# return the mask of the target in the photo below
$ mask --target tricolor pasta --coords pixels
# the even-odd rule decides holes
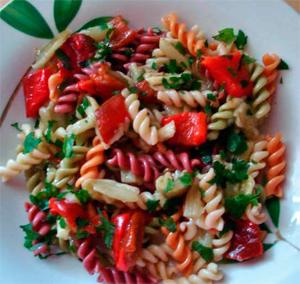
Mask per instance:
[[[26,234],[24,246],[42,258],[67,252],[78,258],[90,274],[98,274],[98,281],[108,283],[214,283],[224,279],[218,263],[225,260],[245,261],[263,255],[263,239],[267,234],[264,224],[268,218],[264,210],[267,199],[283,197],[286,167],[285,148],[282,134],[264,135],[259,128],[270,112],[281,69],[288,69],[288,65],[276,54],[265,54],[260,64],[245,51],[247,37],[241,29],[236,35],[231,27],[221,30],[212,39],[205,36],[199,26],[188,27],[175,13],[162,17],[162,28],[133,29],[122,16],[110,17],[100,30],[94,26],[78,32],[64,31],[46,48],[52,52],[36,60],[32,71],[23,81],[27,117],[37,118],[36,126],[12,124],[19,131],[16,157],[0,167],[0,177],[5,183],[24,171],[30,200],[24,204],[30,223],[21,227]]]

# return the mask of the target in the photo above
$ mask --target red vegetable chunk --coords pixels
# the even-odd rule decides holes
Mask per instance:
[[[169,143],[184,146],[197,146],[204,143],[206,141],[207,131],[206,114],[202,112],[197,113],[191,112],[185,112],[173,115],[162,119],[162,125],[165,125],[172,121],[175,123],[176,131],[174,136],[168,140]]]
[[[48,80],[52,73],[51,69],[48,66],[47,68],[39,69],[33,72],[24,77],[23,82],[23,87],[25,99],[26,109],[26,117],[36,117],[38,113],[39,108],[45,104],[49,100],[49,95]]]
[[[138,95],[140,100],[145,103],[155,103],[157,102],[156,93],[150,86],[148,82],[145,80],[142,81],[137,83],[136,86],[137,87],[139,91]]]
[[[261,256],[263,253],[263,245],[260,237],[261,235],[261,231],[258,225],[246,220],[238,220],[236,223],[236,227],[232,241],[231,247],[227,253],[226,258],[238,261],[240,262]]]
[[[123,16],[115,16],[117,17],[113,18],[110,22],[113,26],[114,29],[111,37],[110,40],[111,45],[113,49],[117,49],[125,46],[129,44],[134,41],[137,35],[137,32],[133,30],[129,29],[129,28],[126,22],[122,17]]]
[[[237,51],[231,54],[220,56],[205,56],[202,62],[202,66],[207,69],[210,75],[219,85],[223,85],[228,95],[235,97],[239,97],[248,96],[252,94],[253,88],[253,84],[250,80],[250,76],[248,71],[245,66],[241,64],[242,56],[241,52]]]
[[[96,118],[98,130],[103,142],[109,145],[118,139],[123,135],[125,128],[129,120],[129,115],[125,103],[125,101],[122,95],[115,95],[102,104],[96,111]]]
[[[96,49],[95,45],[94,44],[94,40],[90,37],[86,35],[77,33],[68,38],[66,42],[62,45],[60,49],[67,55],[70,60],[72,69],[76,70],[77,72],[80,68],[80,63],[89,59],[94,56]]]

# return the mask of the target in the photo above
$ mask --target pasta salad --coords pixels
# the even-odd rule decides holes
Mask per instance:
[[[281,133],[266,135],[259,129],[270,112],[281,70],[289,69],[287,63],[275,54],[264,54],[261,64],[246,52],[247,36],[242,30],[236,31],[232,28],[223,29],[208,39],[198,25],[188,28],[174,12],[162,17],[162,28],[154,27],[133,29],[122,16],[108,17],[101,25],[88,27],[73,33],[66,29],[39,51],[31,70],[23,79],[26,116],[36,120],[35,125],[14,123],[19,141],[16,157],[0,168],[0,176],[5,183],[24,171],[30,199],[25,204],[29,223],[20,227],[25,233],[24,246],[41,259],[67,253],[79,259],[89,274],[98,274],[98,282],[105,283],[216,283],[224,278],[218,264],[226,262],[240,262],[261,257],[264,252],[263,242],[267,234],[265,203],[272,197],[282,198],[286,167],[285,146]]]

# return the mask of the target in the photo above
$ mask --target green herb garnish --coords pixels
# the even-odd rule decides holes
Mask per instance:
[[[18,122],[16,122],[10,125],[20,132],[22,132],[22,130],[19,126]]]
[[[74,191],[74,193],[77,198],[80,202],[82,204],[83,204],[87,203],[90,199],[91,198],[90,195],[87,190],[83,189],[82,189],[78,191]]]
[[[102,224],[101,225],[97,227],[97,231],[102,231],[104,234],[104,240],[105,246],[111,250],[113,238],[115,229],[115,225],[112,223],[107,219],[104,216],[100,209],[98,209],[98,213],[99,213]]]
[[[164,227],[165,227],[171,232],[175,232],[176,230],[176,224],[174,220],[170,217],[169,218],[165,220],[161,219],[159,219],[159,224]]]
[[[51,137],[51,132],[53,127],[56,122],[57,121],[51,120],[49,121],[48,122],[48,126],[46,131],[45,138],[48,143],[51,143],[52,142]]]
[[[72,134],[69,136],[65,136],[62,150],[65,158],[71,158],[73,155],[73,147],[75,140],[75,136],[76,135]]]
[[[172,190],[173,189],[175,184],[173,180],[172,179],[168,179],[167,182],[167,184],[164,190],[162,190],[166,193]]]
[[[226,42],[224,43],[228,44],[232,43],[235,39],[236,38],[234,34],[234,29],[232,28],[226,28],[224,29],[219,31],[217,35],[216,35],[212,37],[216,40]]]
[[[184,173],[181,177],[179,177],[180,182],[186,187],[190,186],[192,184],[193,180],[192,174],[188,173]]]
[[[248,38],[242,30],[239,30],[235,40],[235,44],[238,49],[243,50],[247,43],[247,40]]]
[[[159,200],[152,199],[148,199],[146,202],[146,205],[149,212],[155,212],[159,204]]]
[[[256,60],[255,59],[251,57],[246,54],[243,54],[242,57],[241,62],[242,60],[242,63],[246,64],[250,64],[255,63]]]
[[[279,70],[288,70],[289,68],[288,64],[282,59],[280,59],[280,62],[276,69]]]
[[[186,51],[183,45],[179,42],[177,42],[174,46],[179,52],[180,53],[183,55],[187,54],[186,53]]]
[[[34,149],[38,148],[37,147],[41,142],[41,138],[35,138],[33,132],[30,132],[25,138],[24,143],[24,147],[23,152],[24,154],[31,153]]]
[[[198,252],[204,260],[208,262],[212,261],[214,256],[213,251],[213,249],[209,247],[207,247],[203,245],[199,242],[195,241],[193,241],[192,246],[192,250]]]
[[[90,106],[90,104],[87,98],[85,97],[84,97],[81,104],[77,107],[77,111],[79,112],[81,116],[84,116],[85,114],[86,109]]]
[[[67,225],[64,219],[65,218],[60,217],[59,220],[59,226],[64,229],[65,227],[66,229],[66,225]]]
[[[241,154],[247,150],[248,148],[245,136],[241,133],[237,133],[233,131],[231,131],[227,138],[227,142],[226,145],[228,150],[232,153],[237,155]]]
[[[26,224],[28,225],[23,225],[19,227],[24,231],[25,235],[24,240],[24,247],[28,249],[30,249],[33,245],[32,243],[37,240],[38,240],[39,236],[39,234],[33,230],[32,225],[30,224]]]

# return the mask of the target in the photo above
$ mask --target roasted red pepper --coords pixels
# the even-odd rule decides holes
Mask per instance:
[[[144,233],[144,228],[147,221],[148,217],[144,212],[136,210],[120,214],[115,216],[112,220],[115,226],[115,232],[113,242],[113,249],[115,264],[117,269],[123,271],[127,271],[135,265],[138,256],[142,247],[142,241]]]
[[[114,29],[110,39],[110,42],[113,49],[117,49],[125,46],[129,44],[134,41],[137,35],[137,32],[133,30],[129,29],[129,28],[126,22],[122,17],[123,16],[115,16],[110,22],[112,25]]]
[[[26,117],[36,117],[38,113],[39,108],[45,104],[49,100],[49,95],[48,80],[52,73],[53,73],[50,67],[39,69],[31,73],[24,77],[23,82],[23,86],[25,99],[26,109]]]
[[[109,145],[122,136],[126,127],[127,127],[130,117],[125,104],[125,101],[122,95],[115,95],[101,105],[95,112],[96,118],[97,127],[102,140],[105,144]]]
[[[184,113],[177,114],[170,116],[162,118],[162,125],[165,125],[172,121],[175,123],[176,131],[174,136],[168,140],[168,142],[175,145],[188,146],[198,146],[206,141],[207,131],[206,114],[202,112],[197,113],[195,112],[182,112]]]
[[[231,54],[220,56],[205,56],[202,62],[202,66],[208,71],[210,75],[219,85],[223,85],[228,95],[235,97],[239,97],[248,96],[252,94],[253,84],[250,80],[250,75],[246,67],[241,63],[242,57],[241,52],[237,51]]]
[[[66,42],[62,45],[60,49],[62,50],[69,59],[71,64],[72,69],[78,71],[80,68],[80,63],[89,59],[95,55],[96,49],[94,40],[90,37],[86,35],[77,33],[69,37]]]
[[[140,100],[145,103],[155,103],[157,102],[156,93],[150,86],[148,82],[145,80],[142,81],[137,83],[136,86],[138,89],[139,90],[138,95]]]
[[[259,226],[247,220],[238,220],[235,227],[234,234],[232,239],[230,248],[226,254],[226,258],[238,261],[240,262],[261,256],[263,253],[263,245],[261,239],[261,231]]]

